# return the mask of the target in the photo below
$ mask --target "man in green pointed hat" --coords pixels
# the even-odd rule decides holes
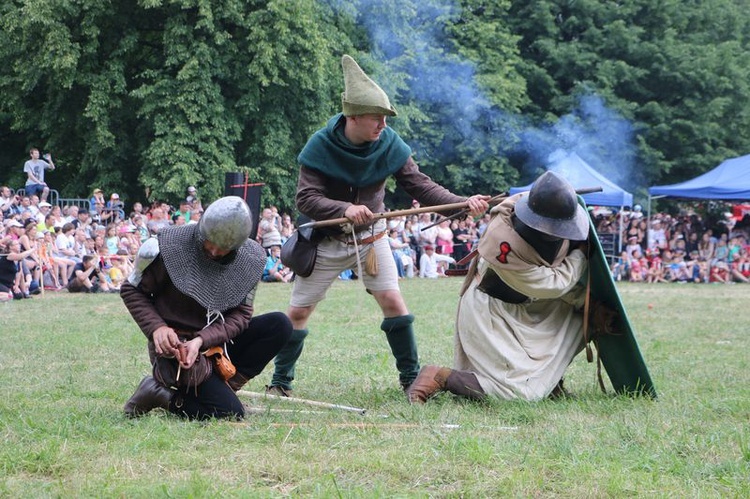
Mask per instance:
[[[343,55],[342,60],[345,90],[342,96],[342,112],[332,117],[325,127],[314,133],[298,157],[300,165],[296,203],[299,212],[315,221],[346,217],[351,221],[352,230],[346,233],[342,227],[318,229],[322,231],[314,269],[308,277],[296,276],[288,311],[294,329],[291,339],[275,359],[275,371],[267,391],[272,394],[288,396],[291,392],[295,365],[301,354],[305,338],[308,334],[307,323],[317,304],[324,299],[327,289],[343,270],[365,268],[360,279],[381,308],[384,318],[379,327],[385,334],[395,360],[402,389],[408,388],[420,370],[413,326],[414,317],[410,314],[399,289],[396,266],[389,246],[384,218],[376,221],[373,214],[385,211],[384,198],[386,180],[390,177],[413,198],[425,206],[466,202],[472,216],[479,216],[488,209],[487,196],[477,195],[467,198],[455,195],[422,173],[411,156],[411,150],[397,134],[386,125],[386,118],[397,114],[385,92],[365,74],[351,56]]]

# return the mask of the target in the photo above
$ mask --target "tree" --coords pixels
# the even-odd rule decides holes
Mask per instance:
[[[214,198],[223,192],[224,171],[247,171],[254,180],[265,182],[264,196],[285,208],[291,207],[296,181],[296,155],[308,135],[336,105],[334,74],[338,73],[337,60],[329,55],[350,45],[336,28],[336,14],[312,0],[286,1],[200,0],[105,0],[27,2],[19,4],[5,3],[0,12],[0,60],[3,64],[0,83],[4,98],[0,105],[4,144],[12,145],[39,140],[55,153],[62,167],[55,180],[65,197],[86,196],[94,186],[126,192],[131,200],[156,199],[177,200],[187,185],[197,185],[203,195]]]
[[[394,103],[399,114],[389,122],[412,148],[421,169],[435,180],[458,193],[495,192],[511,185],[518,174],[504,159],[502,152],[513,139],[509,124],[502,113],[520,108],[525,98],[524,84],[514,67],[519,62],[514,37],[509,34],[503,21],[507,6],[506,2],[470,0],[455,6],[448,2],[436,0],[409,1],[390,0],[381,2],[355,2],[356,22],[367,30],[369,36],[356,45],[361,52],[357,56],[371,77],[381,85]],[[407,203],[406,199],[396,193],[390,196],[394,205]]]
[[[521,37],[522,73],[528,82],[531,104],[524,110],[540,119],[550,121],[571,111],[581,94],[597,94],[611,107],[633,122],[635,133],[634,142],[639,152],[638,163],[643,166],[642,186],[668,179],[683,180],[708,170],[728,156],[746,153],[745,145],[750,137],[750,89],[748,83],[750,72],[747,47],[748,17],[742,1],[724,0],[709,3],[672,0],[635,0],[630,2],[533,0],[513,2],[509,17],[513,32]]]

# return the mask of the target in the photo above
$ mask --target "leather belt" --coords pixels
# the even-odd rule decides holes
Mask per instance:
[[[356,245],[363,245],[370,244],[380,239],[385,236],[386,232],[384,231],[377,234],[371,236],[356,240]],[[336,238],[340,241],[348,245],[355,245],[355,241],[347,238]]]

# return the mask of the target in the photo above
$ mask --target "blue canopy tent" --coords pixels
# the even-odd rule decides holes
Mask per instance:
[[[632,206],[633,198],[632,194],[624,190],[600,174],[574,152],[569,153],[558,149],[549,156],[547,170],[555,172],[564,178],[576,189],[591,187],[602,187],[603,191],[581,195],[588,206],[595,206],[618,207],[620,208]],[[533,183],[522,187],[512,187],[509,192],[513,194],[530,190]]]
[[[649,187],[649,197],[674,197],[692,199],[732,200],[750,200],[750,155],[726,160],[710,171],[693,179],[677,184]]]
[[[690,199],[730,200],[735,201],[750,200],[750,154],[725,160],[715,168],[697,177],[681,183],[649,187],[648,216],[650,221],[652,198],[671,197]]]
[[[618,186],[596,171],[574,152],[569,152],[558,150],[549,155],[547,169],[556,173],[563,177],[576,189],[591,187],[601,187],[603,191],[581,195],[588,206],[619,207],[620,234],[622,234],[622,212],[625,207],[631,207],[633,203],[633,195]],[[528,191],[534,183],[521,187],[513,187],[509,190],[510,194]],[[617,237],[618,253],[622,248],[621,238]]]

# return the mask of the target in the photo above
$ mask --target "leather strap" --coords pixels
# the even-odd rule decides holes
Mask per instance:
[[[606,393],[606,389],[603,380],[601,370],[601,360],[597,340],[589,338],[589,321],[591,296],[591,270],[590,265],[587,271],[587,279],[584,304],[584,308],[583,325],[582,329],[586,352],[586,358],[589,363],[593,362],[593,353],[590,342],[593,342],[597,350],[597,381],[603,393]],[[590,242],[587,246],[587,261],[590,262]]]
[[[386,235],[386,231],[384,231],[362,239],[357,240],[345,238],[339,239],[342,243],[343,242],[348,245],[363,245],[370,244],[380,239]]]

